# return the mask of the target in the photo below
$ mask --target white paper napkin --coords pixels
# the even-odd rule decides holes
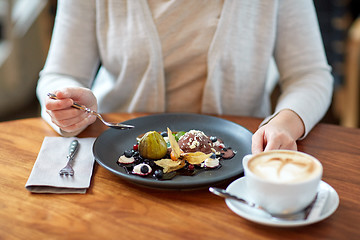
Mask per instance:
[[[35,193],[86,193],[87,188],[89,188],[94,164],[94,159],[92,151],[92,148],[95,138],[78,138],[74,137],[70,138],[60,137],[45,137],[37,158],[25,187],[28,190]],[[76,139],[79,141],[79,148],[72,163],[74,171],[74,176],[61,176],[59,172],[66,164],[68,160],[66,157],[69,152],[69,147],[71,142]]]

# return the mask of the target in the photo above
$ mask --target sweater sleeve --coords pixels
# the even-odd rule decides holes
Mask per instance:
[[[279,2],[279,11],[277,29],[277,38],[274,51],[274,55],[280,76],[279,82],[282,92],[279,98],[275,109],[275,113],[264,120],[263,124],[267,122],[283,109],[290,109],[299,115],[305,126],[305,133],[302,138],[306,136],[315,124],[319,122],[326,112],[331,102],[333,87],[333,78],[330,73],[330,68],[327,62],[317,20],[315,9],[311,0],[285,0]]]
[[[44,104],[47,93],[59,89],[67,87],[85,87],[90,88],[99,64],[99,56],[96,38],[95,11],[95,0],[84,1],[58,0],[57,12],[50,47],[45,65],[41,72],[36,91],[42,110],[41,115],[58,133],[63,135],[59,128],[53,124],[45,110]]]

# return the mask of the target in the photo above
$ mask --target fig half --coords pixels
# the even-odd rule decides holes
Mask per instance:
[[[138,147],[139,153],[141,157],[148,159],[153,159],[151,160],[159,159],[163,158],[166,155],[167,151],[167,145],[164,139],[161,135],[161,134],[155,131],[149,131],[140,139]]]

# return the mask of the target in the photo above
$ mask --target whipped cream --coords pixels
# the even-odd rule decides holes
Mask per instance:
[[[210,157],[206,159],[205,160],[202,164],[202,167],[214,168],[218,166],[219,166],[220,162],[218,158],[212,158]]]
[[[135,174],[144,176],[150,174],[152,171],[152,169],[148,164],[142,163],[140,164],[139,164],[135,166],[134,167],[132,173]],[[147,172],[143,171],[143,169],[147,169]]]
[[[124,155],[122,155],[118,160],[119,163],[125,164],[129,164],[134,162],[135,161],[134,157],[127,157]]]

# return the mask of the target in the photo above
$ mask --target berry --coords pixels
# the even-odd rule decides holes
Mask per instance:
[[[211,136],[210,139],[212,142],[216,142],[217,141],[217,137],[215,136]]]
[[[143,165],[140,170],[142,174],[143,173],[145,174],[149,172],[149,167],[147,165]]]
[[[188,165],[188,169],[192,171],[192,169],[193,171],[195,167],[193,166],[195,165],[190,164]]]
[[[211,154],[210,158],[215,159],[216,158],[216,154],[214,153],[212,154]]]
[[[126,150],[124,153],[125,157],[129,158],[133,156],[133,150]]]
[[[162,133],[161,131],[161,136],[164,137],[168,137],[168,133],[164,131]]]
[[[134,144],[136,145],[133,145],[133,149],[134,151],[138,151],[138,144]]]
[[[163,175],[163,171],[159,169],[157,169],[156,171],[155,169],[154,176],[155,177],[158,179],[162,179]]]

